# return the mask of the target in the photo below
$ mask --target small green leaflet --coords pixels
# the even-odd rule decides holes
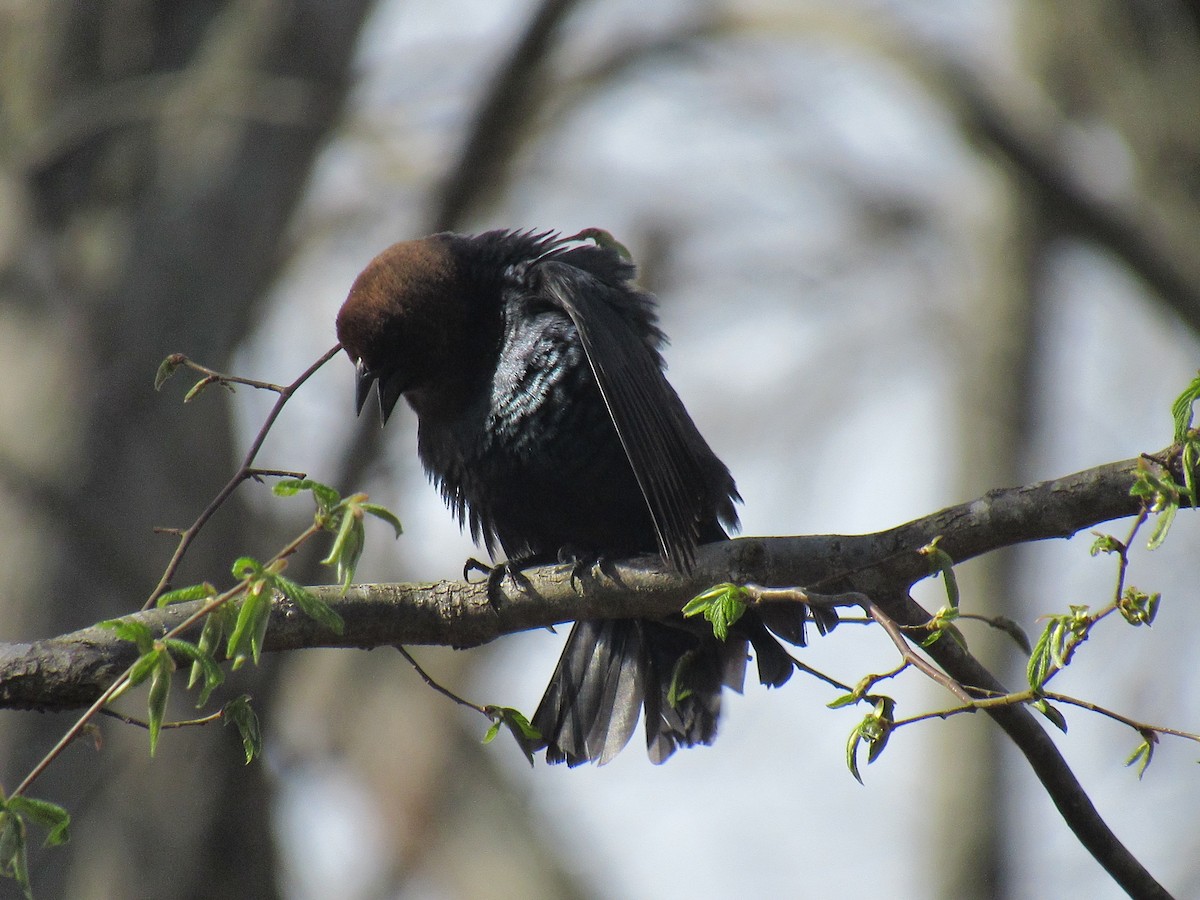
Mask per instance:
[[[534,751],[542,737],[541,733],[536,729],[520,711],[509,707],[487,706],[484,711],[493,721],[482,741],[485,744],[491,743],[498,734],[502,726],[508,729],[531,765],[534,764]]]
[[[713,586],[695,597],[683,607],[682,613],[686,618],[701,614],[711,624],[714,636],[719,640],[723,641],[727,639],[729,629],[743,614],[747,607],[744,587],[730,583],[722,583]]]
[[[866,741],[868,748],[868,764],[874,762],[885,748],[893,727],[895,703],[893,697],[879,696],[872,712],[865,717],[852,731],[847,743],[846,756],[847,765],[854,778],[862,785],[863,781],[858,766],[858,751],[861,744]]]
[[[227,703],[223,709],[223,723],[234,724],[238,731],[242,742],[247,765],[262,753],[262,737],[258,718],[250,703],[250,695],[243,694]]]
[[[1183,444],[1188,438],[1188,433],[1191,429],[1193,420],[1193,408],[1195,403],[1200,397],[1200,372],[1176,399],[1173,403],[1171,409],[1174,422],[1174,443]]]
[[[1152,730],[1140,731],[1143,739],[1130,756],[1125,761],[1126,767],[1137,765],[1137,773],[1140,781],[1143,777],[1145,772],[1152,760],[1154,750],[1158,742],[1158,734]]]
[[[369,515],[390,524],[398,538],[402,533],[402,527],[398,518],[388,509],[378,504],[369,503],[367,493],[355,493],[343,499],[333,488],[310,479],[285,479],[274,486],[273,491],[279,496],[292,496],[304,490],[312,492],[317,508],[314,523],[324,530],[334,532],[335,539],[328,555],[320,563],[335,567],[337,578],[344,594],[352,582],[365,542],[364,518]],[[309,613],[325,624],[326,618]],[[297,598],[293,598],[299,605],[304,606]]]
[[[6,799],[0,793],[0,876],[13,879],[17,884],[26,900],[32,900],[33,896],[29,878],[27,855],[27,819],[47,829],[48,834],[43,846],[57,846],[69,841],[70,816],[64,808],[50,802],[21,795]]]

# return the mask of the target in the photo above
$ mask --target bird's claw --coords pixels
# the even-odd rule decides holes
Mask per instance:
[[[602,560],[594,555],[582,555],[569,548],[561,548],[558,555],[558,562],[563,565],[570,565],[569,581],[572,588],[577,590],[581,588],[584,575],[589,573],[593,566],[602,566]]]
[[[469,583],[473,583],[469,575],[474,572],[482,573],[489,578],[495,567],[482,562],[476,558],[472,557],[466,560],[463,567],[463,580]]]
[[[498,610],[503,594],[502,588],[505,578],[511,578],[514,584],[528,583],[521,570],[532,563],[528,560],[508,560],[492,565],[488,565],[473,557],[465,562],[463,570],[464,580],[471,583],[470,573],[477,572],[485,575],[486,593],[489,604]]]

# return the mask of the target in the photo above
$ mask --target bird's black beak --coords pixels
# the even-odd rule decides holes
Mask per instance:
[[[367,398],[376,379],[376,374],[367,368],[362,359],[357,359],[356,364],[356,396],[355,400],[356,414],[360,415]]]
[[[377,396],[379,404],[380,426],[385,425],[403,391],[401,380],[395,372],[387,371],[380,373],[368,368],[361,358],[356,363],[356,413],[360,414],[373,385],[377,384]]]

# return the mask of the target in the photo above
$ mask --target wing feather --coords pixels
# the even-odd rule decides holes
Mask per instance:
[[[713,465],[720,467],[663,373],[660,356],[648,341],[647,325],[629,314],[629,287],[614,285],[564,261],[550,257],[538,262],[534,284],[542,299],[565,312],[575,326],[590,367],[652,517],[662,553],[678,570],[690,570],[703,525],[714,518],[718,509],[728,508],[736,492],[726,471],[723,497],[714,497]]]

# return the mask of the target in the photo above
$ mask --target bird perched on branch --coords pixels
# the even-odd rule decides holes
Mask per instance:
[[[494,231],[472,236],[447,233],[395,244],[378,255],[359,275],[337,317],[337,334],[357,370],[357,407],[360,412],[374,384],[383,423],[403,395],[419,417],[419,457],[450,508],[490,554],[502,549],[511,568],[565,558],[590,561],[658,551],[675,570],[689,571],[697,545],[722,539],[738,524],[733,502],[740,500],[732,476],[708,446],[664,376],[654,299],[633,285],[634,268],[606,232],[590,230],[566,239],[552,233]],[[750,642],[754,647],[761,682],[778,687],[790,677],[793,663],[754,611],[747,611],[724,643],[679,617],[664,622],[626,619],[577,622],[532,722],[541,734],[549,762],[608,762],[628,743],[643,707],[649,756],[661,763],[680,745],[710,744],[715,735],[723,685],[740,691]],[[794,643],[802,643],[805,611],[800,605],[768,613],[772,629]]]

